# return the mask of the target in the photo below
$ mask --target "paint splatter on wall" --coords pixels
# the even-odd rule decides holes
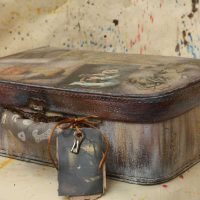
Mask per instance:
[[[198,58],[200,57],[199,46],[200,45],[199,40],[198,28],[200,24],[199,23],[199,0],[190,0],[187,5],[190,6],[185,13],[180,16],[180,21],[178,21],[177,28],[177,43],[175,48],[175,52],[177,52],[179,56],[188,54],[192,57],[194,58]],[[184,2],[182,2],[178,4],[182,7],[186,7],[186,3]]]
[[[199,50],[200,44],[200,39],[199,0],[178,0],[174,1],[164,0],[154,0],[150,1],[144,0],[110,0],[109,2],[105,0],[84,0],[80,1],[76,0],[45,0],[41,1],[37,0],[21,0],[20,2],[12,0],[1,0],[0,5],[0,56],[7,55],[15,52],[37,47],[49,45],[77,49],[82,49],[113,52],[136,53],[144,54],[167,55],[199,58],[200,54]]]

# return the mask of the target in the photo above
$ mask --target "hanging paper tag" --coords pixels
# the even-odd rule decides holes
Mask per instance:
[[[96,198],[100,196],[104,193],[105,183],[105,166],[101,169],[99,168],[99,164],[101,160],[104,149],[104,144],[102,136],[97,129],[89,128],[83,128],[82,130],[84,137],[80,144],[78,153],[74,153],[72,150],[72,146],[77,138],[75,138],[75,129],[71,129],[63,130],[62,134],[58,135],[57,139],[58,173],[58,177],[59,187],[58,192],[60,196],[75,196],[83,199],[88,195],[87,199],[92,199]]]

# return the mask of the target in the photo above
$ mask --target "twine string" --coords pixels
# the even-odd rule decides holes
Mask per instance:
[[[56,124],[52,129],[48,139],[48,153],[51,160],[55,168],[58,170],[58,163],[57,159],[53,157],[51,149],[52,139],[55,133],[56,128],[58,127],[64,129],[74,128],[78,132],[82,134],[83,134],[82,129],[82,127],[86,126],[97,129],[102,136],[103,139],[106,146],[105,151],[101,153],[103,154],[103,155],[101,160],[99,164],[99,169],[102,169],[104,163],[105,163],[110,146],[109,143],[108,139],[99,128],[95,127],[100,123],[97,121],[93,121],[90,119],[97,119],[97,117],[95,116],[87,116],[87,117],[69,118],[64,119],[57,123]],[[63,127],[60,126],[64,124],[67,124],[67,126]],[[57,134],[56,137],[58,136]],[[61,134],[60,132],[59,134]]]

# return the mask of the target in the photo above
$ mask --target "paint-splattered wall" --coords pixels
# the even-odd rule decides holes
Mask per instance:
[[[48,45],[64,47],[68,48],[85,49],[114,52],[169,55],[200,58],[200,23],[199,0],[27,0],[0,0],[0,56],[9,54],[31,48]]]

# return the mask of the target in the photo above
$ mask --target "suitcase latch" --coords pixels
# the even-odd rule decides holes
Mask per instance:
[[[29,108],[34,111],[39,112],[45,113],[46,110],[45,109],[46,102],[45,101],[38,98],[31,98],[29,101]]]

